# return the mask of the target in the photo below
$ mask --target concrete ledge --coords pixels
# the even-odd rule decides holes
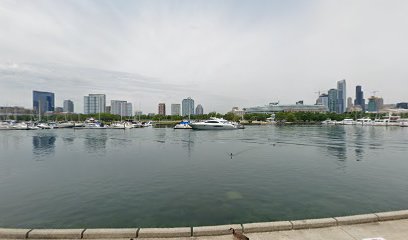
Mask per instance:
[[[209,236],[224,235],[231,234],[230,228],[234,228],[237,232],[242,232],[242,226],[238,224],[232,224],[230,225],[223,225],[211,226],[207,226],[193,227],[193,236]]]
[[[246,233],[263,232],[280,231],[287,230],[291,230],[292,226],[291,222],[287,221],[279,221],[275,222],[267,222],[255,223],[251,223],[243,224],[243,231]]]
[[[157,238],[176,237],[190,237],[191,235],[191,228],[189,227],[183,227],[181,228],[142,228],[139,230],[138,237],[141,238]]]
[[[338,225],[345,225],[356,224],[365,223],[376,222],[380,219],[374,214],[364,214],[362,215],[357,215],[349,216],[337,217],[333,218],[336,219]]]
[[[86,239],[98,239],[111,238],[136,238],[137,234],[138,228],[125,228],[119,229],[121,228],[117,229],[86,229],[84,233],[83,234],[83,238]]]
[[[81,239],[81,235],[84,230],[85,229],[34,229],[28,233],[28,238],[31,239]]]
[[[300,220],[290,221],[293,225],[293,229],[303,229],[318,228],[335,226],[337,225],[337,221],[333,218],[323,218],[319,219],[312,219]]]
[[[21,239],[25,239],[27,235],[27,233],[32,229],[18,229],[4,228],[0,228],[0,239]]]
[[[379,221],[397,220],[402,219],[408,219],[408,210],[403,210],[399,211],[395,211],[387,212],[376,213],[374,214],[378,216]]]

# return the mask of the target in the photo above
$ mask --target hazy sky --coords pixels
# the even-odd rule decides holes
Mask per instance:
[[[336,88],[336,80],[347,79],[347,96],[355,97],[355,85],[362,85],[366,97],[374,91],[388,103],[408,101],[408,0],[366,0],[276,1],[268,0],[224,1],[218,0],[150,1],[87,1],[83,0],[21,1],[0,0],[0,105],[16,105],[32,107],[32,90],[53,91],[56,96],[56,105],[61,106],[64,99],[74,99],[76,111],[83,112],[83,96],[92,93],[105,93],[108,100],[126,100],[132,102],[135,109],[141,108],[145,112],[157,112],[157,103],[165,102],[169,112],[171,103],[180,103],[183,98],[190,96],[203,105],[205,112],[213,111],[226,112],[234,106],[245,107],[264,105],[270,102],[293,103],[298,100],[313,104],[317,96],[316,92]]]

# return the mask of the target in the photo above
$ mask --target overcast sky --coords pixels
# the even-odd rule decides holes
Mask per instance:
[[[126,100],[133,103],[135,110],[140,108],[145,112],[157,112],[158,102],[165,102],[169,112],[171,103],[180,103],[183,98],[190,96],[203,105],[205,112],[213,111],[226,112],[234,106],[245,107],[264,105],[270,102],[293,103],[300,100],[313,105],[319,91],[323,92],[335,87],[338,80],[347,79],[347,96],[355,97],[355,85],[362,85],[366,97],[374,91],[388,103],[408,101],[408,0],[348,0],[294,1],[290,0],[200,1],[189,0],[181,1],[117,1],[87,0],[17,1],[0,0],[0,105],[32,107],[32,90],[53,91],[56,96],[56,106],[61,106],[64,99],[74,99],[76,111],[83,112],[83,96],[92,93],[106,93],[109,106],[111,100]]]

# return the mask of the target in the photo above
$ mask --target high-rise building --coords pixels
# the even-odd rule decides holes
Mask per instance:
[[[64,100],[63,105],[63,111],[69,113],[73,113],[74,111],[74,106],[73,101],[69,100]]]
[[[63,107],[55,107],[55,113],[62,113],[63,111]]]
[[[325,106],[325,107],[329,108],[329,98],[328,94],[324,94],[324,93],[320,95],[316,103],[316,104]]]
[[[182,116],[194,115],[194,100],[190,97],[187,98],[182,100]]]
[[[347,100],[347,107],[346,111],[349,112],[350,112],[353,107],[353,102],[351,97],[348,97]]]
[[[171,115],[179,116],[181,112],[180,113],[181,107],[181,105],[179,104],[171,104]]]
[[[198,104],[195,110],[195,114],[198,115],[203,115],[204,113],[204,112],[203,108],[201,104]]]
[[[55,98],[54,93],[50,92],[34,91],[33,92],[33,109],[35,113],[36,114],[48,112],[54,112],[55,108]]]
[[[89,94],[88,96],[84,96],[84,113],[86,114],[90,114],[101,113],[105,112],[106,104],[106,95],[104,94]]]
[[[337,89],[330,89],[328,92],[328,106],[329,112],[337,112],[337,106],[338,108],[337,99],[338,101],[337,93]]]
[[[116,100],[111,100],[111,114],[113,114],[123,116],[132,116],[132,104],[127,102],[128,101]]]
[[[368,99],[368,112],[377,112],[383,107],[384,103],[383,98],[373,96],[369,98]]]
[[[166,114],[166,108],[165,103],[159,103],[158,106],[158,114],[161,115],[165,116]]]
[[[362,87],[358,85],[357,87],[356,85],[356,94],[354,104],[356,106],[360,106],[363,112],[365,112],[365,103],[364,94],[362,90]]]
[[[346,97],[347,99],[346,92],[346,80],[341,80],[337,82],[337,113],[344,113],[346,110]]]

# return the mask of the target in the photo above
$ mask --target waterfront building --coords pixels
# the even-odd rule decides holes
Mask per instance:
[[[158,106],[158,114],[161,115],[165,116],[166,114],[166,107],[165,103],[159,103]]]
[[[62,113],[64,111],[63,107],[55,107],[55,113]]]
[[[330,89],[328,92],[328,106],[329,112],[337,112],[337,89]]]
[[[187,98],[182,100],[182,116],[194,115],[194,100],[190,97]]]
[[[179,104],[171,104],[171,115],[175,116],[179,116],[181,112],[180,113],[181,107],[181,105]]]
[[[344,79],[337,82],[337,113],[344,113],[346,110],[346,79],[345,81]]]
[[[106,95],[104,94],[89,94],[88,96],[84,96],[84,114],[90,114],[101,113],[105,112],[106,104]]]
[[[111,109],[110,113],[113,114],[123,116],[132,116],[132,104],[122,100],[111,100]]]
[[[69,100],[64,100],[63,105],[63,111],[67,113],[73,113],[74,111],[74,105],[73,101]]]
[[[406,102],[400,102],[402,103],[397,103],[396,106],[396,108],[404,109],[408,109],[408,103]]]
[[[55,98],[54,93],[50,92],[34,91],[33,92],[33,109],[36,115],[37,114],[43,114],[46,112],[54,112],[55,108]]]
[[[204,112],[203,108],[201,104],[198,104],[195,110],[195,114],[198,115],[203,115],[204,113]]]
[[[357,87],[356,85],[356,94],[354,104],[355,106],[359,106],[361,107],[363,112],[365,111],[365,103],[364,94],[362,90],[362,87],[358,85]]]
[[[105,109],[105,113],[109,113],[110,115],[111,111],[111,106],[106,106]]]
[[[143,112],[140,110],[136,110],[135,112],[135,116],[139,116],[143,115]]]
[[[281,105],[278,103],[270,103],[269,105],[263,106],[244,108],[245,113],[266,113],[270,114],[278,112],[327,112],[328,110],[326,106],[322,105],[308,105],[297,103],[299,104],[285,105]]]
[[[353,107],[353,102],[351,97],[348,97],[347,100],[347,106],[346,110],[347,112],[351,112],[351,110]]]

